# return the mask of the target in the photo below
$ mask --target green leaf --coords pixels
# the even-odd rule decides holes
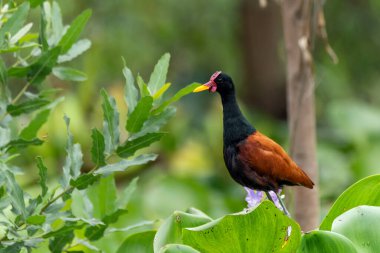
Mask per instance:
[[[25,220],[27,216],[27,213],[24,200],[24,195],[23,191],[19,185],[17,183],[14,176],[10,171],[7,170],[3,172],[7,180],[7,185],[9,197],[11,201],[12,206],[16,212],[16,214],[21,214],[22,219]]]
[[[29,2],[32,8],[34,8],[38,6],[44,2],[46,0],[29,0]]]
[[[28,224],[35,225],[40,225],[44,223],[46,219],[46,216],[42,215],[31,215],[33,216],[29,216],[26,221]]]
[[[347,253],[357,253],[351,241],[342,235],[335,233],[327,231],[313,231],[303,235],[302,238],[300,247],[296,253],[338,253],[342,252]]]
[[[118,248],[117,253],[131,252],[136,253],[153,253],[153,240],[155,233],[155,231],[144,231],[146,232],[137,233],[130,236],[125,239],[121,246]]]
[[[137,103],[138,96],[138,92],[136,88],[134,83],[134,79],[131,71],[126,65],[125,61],[123,58],[124,66],[122,71],[125,78],[124,94],[124,98],[126,102],[128,109],[128,114],[130,114],[134,109]]]
[[[201,84],[198,83],[193,83],[183,88],[177,92],[174,96],[169,99],[165,101],[156,109],[152,112],[152,114],[156,114],[160,113],[170,104],[175,102],[184,96],[188,94],[193,92],[193,90]]]
[[[1,56],[0,58],[0,88],[1,96],[5,96],[7,87],[6,85],[7,83],[7,68]]]
[[[165,84],[153,95],[153,99],[155,100],[159,100],[162,96],[169,88],[171,85],[171,83],[167,83]]]
[[[83,39],[74,43],[70,49],[64,54],[59,56],[58,59],[58,63],[68,62],[82,54],[86,51],[91,47],[91,41],[87,39]]]
[[[165,53],[159,60],[157,64],[156,64],[152,73],[150,77],[150,79],[148,83],[148,87],[150,91],[151,94],[156,94],[156,93],[165,83],[167,73],[169,65],[170,55],[169,53]]]
[[[135,177],[128,185],[123,191],[118,200],[117,199],[118,206],[125,209],[130,200],[133,193],[136,191],[137,187],[138,177]]]
[[[117,110],[116,103],[114,98],[109,96],[106,91],[102,88],[101,93],[103,100],[102,106],[104,119],[103,124],[103,128],[105,140],[106,153],[111,154],[117,147],[119,143],[119,113]]]
[[[48,75],[51,73],[53,67],[56,65],[58,57],[61,51],[61,48],[57,47],[46,51],[44,51],[39,59],[29,67],[28,76],[28,81],[32,84],[38,84],[42,82],[46,77]]]
[[[138,104],[128,118],[126,126],[127,131],[131,133],[135,133],[140,131],[144,123],[148,118],[153,105],[153,98],[149,96],[146,96],[139,100]]]
[[[219,219],[198,227],[192,228],[185,228],[183,231],[183,243],[192,247],[202,252],[290,252],[295,252],[299,245],[301,233],[299,225],[293,220],[288,217],[275,207],[274,204],[268,201],[264,201],[252,211],[248,212],[244,211],[240,213],[227,215]]]
[[[330,230],[334,219],[346,211],[358,206],[363,205],[380,206],[380,175],[374,175],[363,179],[357,182],[344,191],[335,202],[330,210],[326,216],[323,220],[320,226],[320,230]]]
[[[62,20],[62,16],[60,8],[57,2],[55,1],[53,1],[51,7],[51,20],[50,18],[51,24],[51,31],[52,33],[49,39],[50,44],[55,46],[56,45],[57,45],[62,37],[64,30],[64,28]]]
[[[105,159],[104,153],[105,151],[105,141],[103,136],[101,132],[95,128],[93,128],[91,137],[92,139],[92,145],[91,149],[92,161],[98,166],[102,166],[106,164]]]
[[[28,67],[12,67],[8,69],[7,74],[8,76],[15,77],[23,77],[27,76],[30,71],[30,66],[26,66]]]
[[[55,237],[49,241],[49,248],[52,253],[59,253],[63,252],[63,248],[68,244],[69,244],[73,241],[74,237],[74,233],[71,229],[71,231]]]
[[[32,139],[36,137],[39,130],[42,126],[47,120],[49,116],[50,113],[50,109],[48,109],[40,112],[39,112],[29,124],[28,126],[27,126],[21,131],[20,136],[23,139],[28,140]]]
[[[40,21],[40,25],[38,37],[38,42],[41,44],[42,48],[43,51],[47,51],[49,49],[49,45],[46,37],[48,24],[48,14],[47,6],[50,6],[48,1],[47,4],[42,6],[41,10]],[[35,0],[38,1],[40,0]]]
[[[358,206],[348,211],[337,217],[334,221],[332,225],[332,231],[340,234],[351,240],[355,247],[358,252],[364,253],[377,252],[380,248],[380,240],[379,242],[380,234],[380,207],[370,206]]]
[[[72,135],[69,127],[70,123],[70,120],[65,114],[64,119],[66,124],[67,130],[67,135],[66,154],[67,152],[65,163],[63,167],[63,187],[67,187],[69,183],[72,178],[75,179],[79,177],[81,168],[83,163],[83,159],[82,161],[83,155],[81,149],[80,144],[76,143],[75,145],[73,142],[73,137]]]
[[[11,131],[10,128],[5,128],[1,126],[0,127],[0,148],[4,146],[10,142],[11,135]]]
[[[115,182],[113,175],[105,177],[101,177],[97,183],[89,187],[87,190],[88,195],[94,207],[93,212],[93,217],[99,219],[103,219],[104,217],[113,213],[117,210],[116,200],[117,196],[117,192]]]
[[[57,77],[62,80],[74,81],[81,82],[87,80],[87,76],[84,72],[68,67],[64,67],[60,66],[58,67],[54,67],[52,70],[53,74]]]
[[[70,185],[79,190],[81,190],[85,189],[90,185],[91,185],[97,181],[100,177],[99,175],[87,174],[82,174],[76,179],[71,179],[70,181]]]
[[[37,138],[33,138],[35,139],[27,140],[19,139],[13,140],[10,142],[5,146],[7,149],[16,148],[24,148],[28,146],[33,145],[37,146],[42,144],[43,142],[43,141]]]
[[[35,98],[37,99],[32,99],[24,102],[17,105],[9,104],[7,107],[7,111],[10,115],[15,116],[21,115],[22,114],[31,112],[37,110],[42,107],[49,104],[50,102],[49,100],[40,98]]]
[[[116,151],[119,156],[125,158],[132,156],[136,151],[145,147],[147,147],[153,143],[161,139],[161,137],[165,134],[163,133],[148,133],[148,134],[126,142],[123,146],[118,147]]]
[[[36,158],[37,166],[39,170],[40,181],[39,181],[42,191],[41,195],[44,196],[45,196],[48,190],[47,183],[47,168],[44,164],[42,159],[43,158],[39,156],[37,157]]]
[[[189,246],[180,244],[168,244],[163,247],[162,247],[158,253],[200,253],[200,252],[196,250]]]
[[[171,106],[168,106],[164,111],[159,114],[150,116],[146,122],[144,124],[142,129],[137,133],[132,135],[129,139],[132,140],[147,134],[148,133],[158,132],[162,126],[166,124],[170,118],[174,116],[176,112],[176,108]]]
[[[96,170],[94,173],[99,175],[104,174],[109,174],[115,172],[121,172],[132,166],[140,165],[145,164],[151,161],[153,161],[157,158],[157,154],[143,154],[141,155],[131,159],[126,160],[122,160],[119,162],[112,164],[104,166]]]
[[[71,24],[69,28],[61,39],[59,43],[58,44],[62,49],[62,53],[66,53],[78,39],[80,35],[92,13],[91,10],[88,9],[84,11],[78,16],[75,19]]]
[[[137,82],[140,92],[140,97],[151,96],[150,92],[147,85],[141,76],[138,74],[137,78]]]
[[[182,231],[184,228],[195,227],[205,224],[212,221],[212,219],[208,217],[192,214],[187,213],[179,211],[175,211],[170,217],[165,220],[165,221],[160,227],[155,236],[154,243],[154,251],[157,252],[161,250],[164,246],[170,243],[182,243]]]
[[[0,44],[1,48],[4,42],[4,38],[6,33],[10,33],[12,35],[16,34],[23,26],[27,18],[29,10],[29,3],[27,2],[22,3],[24,4],[19,5],[14,13],[0,29]]]
[[[95,225],[97,226],[88,227],[85,232],[85,236],[91,241],[94,241],[99,239],[102,238],[105,231],[110,224],[117,222],[120,216],[128,212],[127,211],[127,210],[122,209],[118,209],[113,213],[104,217],[102,220],[103,224]]]

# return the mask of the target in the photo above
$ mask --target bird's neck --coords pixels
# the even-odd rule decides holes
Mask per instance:
[[[221,96],[223,107],[223,124],[224,130],[223,128],[224,145],[235,145],[241,141],[245,139],[257,130],[251,125],[249,123],[243,115],[237,103],[235,93],[231,92],[227,94],[221,94]]]

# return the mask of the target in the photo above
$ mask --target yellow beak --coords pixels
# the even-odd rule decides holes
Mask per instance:
[[[209,89],[210,87],[206,85],[202,85],[200,86],[199,86],[192,91],[195,92],[199,92],[204,91]]]

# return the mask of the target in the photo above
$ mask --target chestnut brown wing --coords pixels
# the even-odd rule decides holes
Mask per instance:
[[[238,145],[238,159],[247,166],[253,170],[260,176],[265,177],[275,185],[301,185],[312,189],[314,184],[312,181],[301,168],[299,168],[295,162],[291,159],[281,146],[266,136],[257,131],[251,135],[243,142]]]

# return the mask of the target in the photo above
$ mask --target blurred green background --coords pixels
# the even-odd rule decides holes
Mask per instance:
[[[33,158],[38,154],[43,156],[49,168],[51,183],[55,184],[65,156],[64,147],[66,136],[65,127],[62,118],[64,113],[71,117],[71,127],[76,141],[81,143],[83,150],[90,150],[90,129],[95,126],[101,127],[100,100],[98,94],[101,87],[105,87],[118,101],[123,123],[126,112],[122,102],[124,80],[121,71],[123,65],[121,55],[125,58],[128,66],[135,73],[139,73],[146,79],[161,55],[167,51],[172,54],[168,80],[174,84],[171,93],[194,81],[205,82],[215,70],[222,70],[232,76],[237,86],[241,104],[246,114],[255,127],[287,148],[287,137],[284,50],[280,6],[272,1],[263,9],[254,1],[203,0],[181,1],[174,0],[74,1],[60,0],[64,20],[68,23],[85,8],[92,8],[93,14],[83,36],[92,40],[92,48],[75,62],[77,67],[87,73],[89,79],[82,83],[63,83],[55,79],[51,79],[55,86],[67,90],[66,100],[59,105],[39,134],[48,141],[42,146],[27,150],[21,163],[29,164],[28,177],[22,177],[25,185],[36,188],[37,172]],[[330,42],[339,57],[339,63],[335,66],[324,50],[322,41],[316,39],[315,50],[315,61],[318,137],[318,159],[320,171],[320,193],[323,216],[339,194],[352,183],[368,175],[378,173],[380,152],[380,29],[380,1],[350,1],[326,1],[325,12]],[[124,226],[142,220],[153,220],[166,217],[175,210],[183,210],[193,205],[215,218],[227,213],[240,211],[246,206],[243,188],[231,180],[222,160],[222,121],[221,106],[218,96],[206,94],[189,95],[177,103],[178,111],[166,129],[168,134],[159,144],[150,148],[161,155],[157,162],[117,175],[118,187],[123,188],[134,177],[139,176],[138,188],[129,206],[129,212],[120,223]],[[90,154],[85,152],[85,160],[90,164]]]

